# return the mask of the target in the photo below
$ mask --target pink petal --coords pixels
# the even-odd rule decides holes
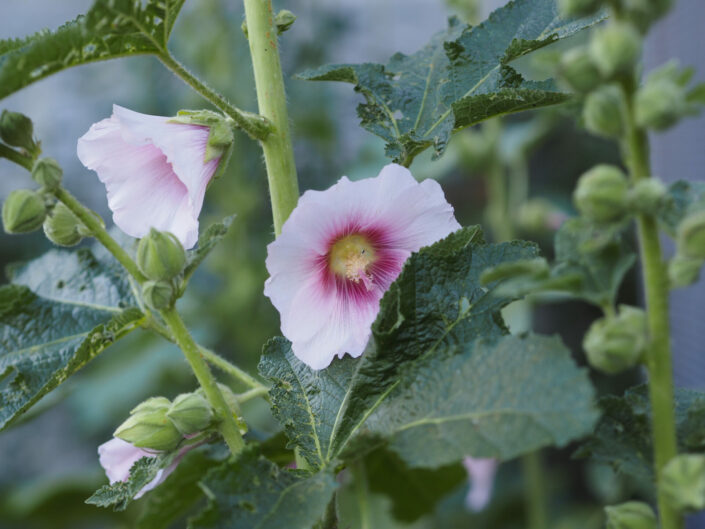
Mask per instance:
[[[99,460],[101,465],[104,469],[111,484],[120,481],[126,481],[129,477],[129,471],[133,464],[143,457],[154,457],[155,455],[133,445],[119,438],[114,438],[98,447]]]
[[[463,462],[470,479],[470,489],[466,498],[466,504],[469,509],[476,512],[483,510],[490,501],[494,484],[498,463],[496,459],[486,459],[466,457]]]

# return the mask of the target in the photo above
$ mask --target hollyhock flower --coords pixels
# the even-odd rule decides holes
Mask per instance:
[[[431,179],[418,183],[409,171],[400,165],[390,164],[383,168],[378,177],[352,182],[345,177],[326,191],[307,191],[300,199],[298,205],[284,225],[280,236],[268,246],[266,265],[270,275],[265,285],[265,293],[280,313],[282,333],[291,341],[294,354],[313,369],[326,368],[337,354],[341,359],[345,352],[356,358],[361,355],[369,339],[371,326],[379,311],[379,303],[384,293],[399,274],[406,259],[414,252],[443,238],[460,228],[439,184]]]
[[[497,459],[485,459],[466,457],[463,463],[469,475],[470,481],[470,489],[466,497],[466,506],[471,510],[477,512],[483,510],[489,502],[491,497],[498,464]]]
[[[143,457],[156,457],[159,453],[136,447],[120,438],[114,438],[98,447],[99,460],[111,484],[120,481],[124,482],[129,479],[131,466]],[[183,447],[170,465],[158,471],[156,476],[135,495],[134,499],[138,499],[147,492],[161,484],[175,469],[186,453],[197,445],[193,444]]]
[[[195,245],[198,238],[198,219],[202,206],[207,185],[217,170],[221,156],[213,156],[212,150],[207,154],[210,126],[174,122],[174,118],[142,114],[114,105],[112,116],[92,125],[88,132],[78,140],[77,154],[81,162],[89,169],[96,171],[100,180],[106,185],[109,205],[116,225],[126,233],[140,239],[152,228],[173,233],[187,250]]]

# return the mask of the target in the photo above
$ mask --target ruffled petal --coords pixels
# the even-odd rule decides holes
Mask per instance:
[[[133,464],[143,457],[154,457],[154,455],[123,440],[118,438],[114,438],[98,447],[99,460],[101,465],[104,469],[111,484],[120,481],[125,482],[129,477],[129,471]]]

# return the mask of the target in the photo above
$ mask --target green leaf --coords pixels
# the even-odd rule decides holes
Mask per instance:
[[[227,233],[236,215],[232,215],[225,218],[220,222],[215,223],[210,226],[199,236],[197,248],[187,252],[187,263],[184,272],[184,277],[189,278],[208,255],[220,242]]]
[[[453,131],[474,124],[491,117],[564,102],[570,95],[559,91],[552,81],[535,82],[526,80],[509,64],[512,60],[573,34],[602,20],[605,13],[577,20],[564,20],[559,15],[555,0],[516,0],[497,10],[483,23],[474,27],[462,24],[456,19],[451,19],[448,29],[435,35],[424,48],[412,55],[395,54],[386,65],[368,63],[331,65],[299,74],[301,79],[349,82],[365,97],[366,102],[357,107],[362,126],[387,141],[387,156],[408,166],[415,156],[432,145],[437,156],[443,153]]]
[[[576,458],[589,458],[600,463],[609,464],[617,472],[631,476],[643,484],[652,483],[654,479],[653,462],[653,450],[651,430],[651,408],[648,393],[648,387],[644,385],[628,390],[622,397],[614,396],[603,397],[599,403],[603,413],[594,433],[575,453]],[[676,389],[675,395],[676,409],[676,422],[680,452],[705,452],[705,427],[702,419],[705,414],[705,393],[684,389]]]
[[[662,225],[671,236],[674,236],[678,225],[686,215],[705,208],[705,182],[691,182],[680,180],[670,185],[668,191],[670,200],[666,201],[658,213],[658,218]]]
[[[87,14],[63,25],[55,31],[44,30],[23,39],[0,40],[0,100],[30,84],[66,68],[98,61],[133,55],[150,53],[154,54],[163,52],[177,16],[185,0],[149,0],[145,3],[141,0],[96,0]]]
[[[272,381],[271,397],[273,413],[283,425],[289,438],[314,469],[324,467],[335,461],[368,417],[398,382],[399,374],[406,364],[433,353],[435,346],[443,340],[464,341],[474,340],[478,336],[500,336],[506,331],[498,311],[513,299],[493,296],[493,284],[482,286],[479,281],[480,272],[492,264],[535,257],[537,250],[534,244],[518,242],[486,245],[477,226],[463,229],[411,256],[407,261],[401,274],[382,299],[380,313],[372,329],[374,340],[362,358],[334,360],[326,370],[314,371],[297,359],[291,351],[289,342],[281,338],[270,341],[265,347],[259,368],[262,375]]]
[[[130,469],[130,474],[128,480],[124,482],[119,481],[109,485],[105,485],[99,489],[90,497],[86,501],[86,503],[102,507],[111,507],[116,511],[124,511],[134,497],[141,489],[152,481],[157,475],[158,471],[166,465],[164,457],[158,456],[156,457],[143,457],[134,463]]]
[[[337,486],[333,475],[324,471],[311,475],[301,471],[282,470],[273,463],[258,455],[256,450],[251,449],[241,454],[236,460],[227,462],[210,471],[200,484],[209,500],[207,508],[189,523],[189,529],[207,529],[229,527],[237,527],[241,529],[304,529],[312,527],[323,516]]]
[[[9,271],[13,285],[0,287],[0,428],[4,428],[46,394],[60,384],[115,341],[140,325],[144,316],[138,309],[132,308],[136,303],[124,274],[117,264],[107,259],[99,260],[89,250],[83,249],[76,252],[50,251],[41,258]]]

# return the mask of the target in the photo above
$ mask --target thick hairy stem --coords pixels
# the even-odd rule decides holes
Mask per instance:
[[[677,447],[674,405],[668,300],[669,290],[667,271],[663,258],[656,219],[652,216],[642,214],[637,217],[639,242],[650,337],[650,343],[645,360],[649,375],[649,389],[653,420],[654,462],[658,484],[662,468],[677,454]],[[634,119],[633,102],[637,82],[633,79],[623,84],[626,98],[626,117],[627,127],[626,150],[627,160],[632,180],[636,181],[650,177],[649,146],[647,132],[637,126]],[[684,526],[682,516],[670,506],[659,487],[658,502],[662,529],[680,529]]]
[[[244,0],[249,43],[253,66],[260,114],[271,121],[274,127],[273,131],[262,143],[268,178],[273,215],[275,234],[279,236],[283,224],[297,204],[299,193],[293,149],[290,136],[285,91],[278,48],[277,34],[271,0]]]
[[[33,162],[32,158],[21,153],[1,143],[0,144],[0,158],[5,158],[23,167],[31,172],[33,167]]]
[[[221,420],[220,430],[232,454],[238,454],[244,447],[244,441],[232,413],[221,392],[198,346],[191,336],[178,313],[173,307],[160,312],[164,320],[169,327],[178,345],[182,350],[207,398]]]
[[[268,391],[268,387],[258,381],[246,372],[237,366],[231,363],[216,353],[204,347],[200,346],[199,347],[201,354],[204,358],[208,362],[254,390],[261,391],[263,395]]]

